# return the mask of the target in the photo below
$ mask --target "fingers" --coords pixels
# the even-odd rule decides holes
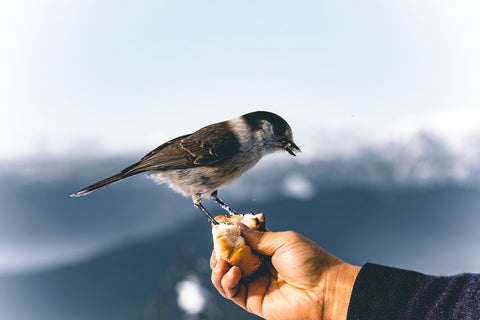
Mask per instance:
[[[215,251],[213,249],[212,254],[210,260],[210,268],[213,270],[215,267],[217,263]]]
[[[212,269],[211,280],[214,286],[224,298],[232,299],[236,298],[239,292],[239,284],[242,276],[240,268],[235,266],[231,267],[224,260],[217,261],[213,251],[210,261],[210,265]]]
[[[222,279],[225,274],[230,268],[228,264],[225,261],[222,260],[218,261],[216,265],[212,271],[211,278],[212,283],[217,290],[222,296],[227,297],[224,289],[222,285]]]
[[[240,281],[241,277],[241,269],[235,266],[230,268],[221,280],[221,284],[224,291],[226,297],[233,300],[236,298],[239,292]]]
[[[290,232],[265,232],[252,230],[243,224],[240,223],[239,226],[241,230],[243,236],[249,246],[255,251],[263,255],[272,256],[276,251],[287,243],[290,239]]]

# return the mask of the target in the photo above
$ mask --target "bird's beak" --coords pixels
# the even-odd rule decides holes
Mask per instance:
[[[299,152],[300,150],[300,149],[294,142],[287,140],[286,139],[283,143],[283,147],[287,152],[293,156],[296,156],[295,152]]]

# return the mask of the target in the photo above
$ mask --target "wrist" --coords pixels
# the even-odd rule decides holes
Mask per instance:
[[[324,289],[324,320],[330,319],[331,320],[346,319],[350,300],[356,278],[361,268],[344,262],[332,266],[330,272],[328,272]]]

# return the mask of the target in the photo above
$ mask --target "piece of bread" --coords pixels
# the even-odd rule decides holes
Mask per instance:
[[[252,214],[238,215],[234,215],[230,217],[224,216],[219,216],[215,217],[216,221],[220,224],[212,226],[212,232],[216,257],[217,261],[222,260],[226,261],[232,266],[237,266],[241,269],[243,277],[248,277],[257,271],[260,267],[263,261],[263,256],[259,255],[252,251],[250,247],[246,244],[244,239],[241,235],[240,228],[234,225],[240,221],[251,229],[256,230],[265,231],[265,224],[264,215],[261,213],[256,215]]]

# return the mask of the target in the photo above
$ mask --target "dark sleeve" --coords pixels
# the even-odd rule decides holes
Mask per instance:
[[[365,264],[358,275],[353,289],[348,311],[347,320],[380,319],[423,319],[434,320],[447,319],[476,319],[480,319],[480,274],[464,274],[446,277],[438,277],[426,275],[420,273],[372,264]]]

